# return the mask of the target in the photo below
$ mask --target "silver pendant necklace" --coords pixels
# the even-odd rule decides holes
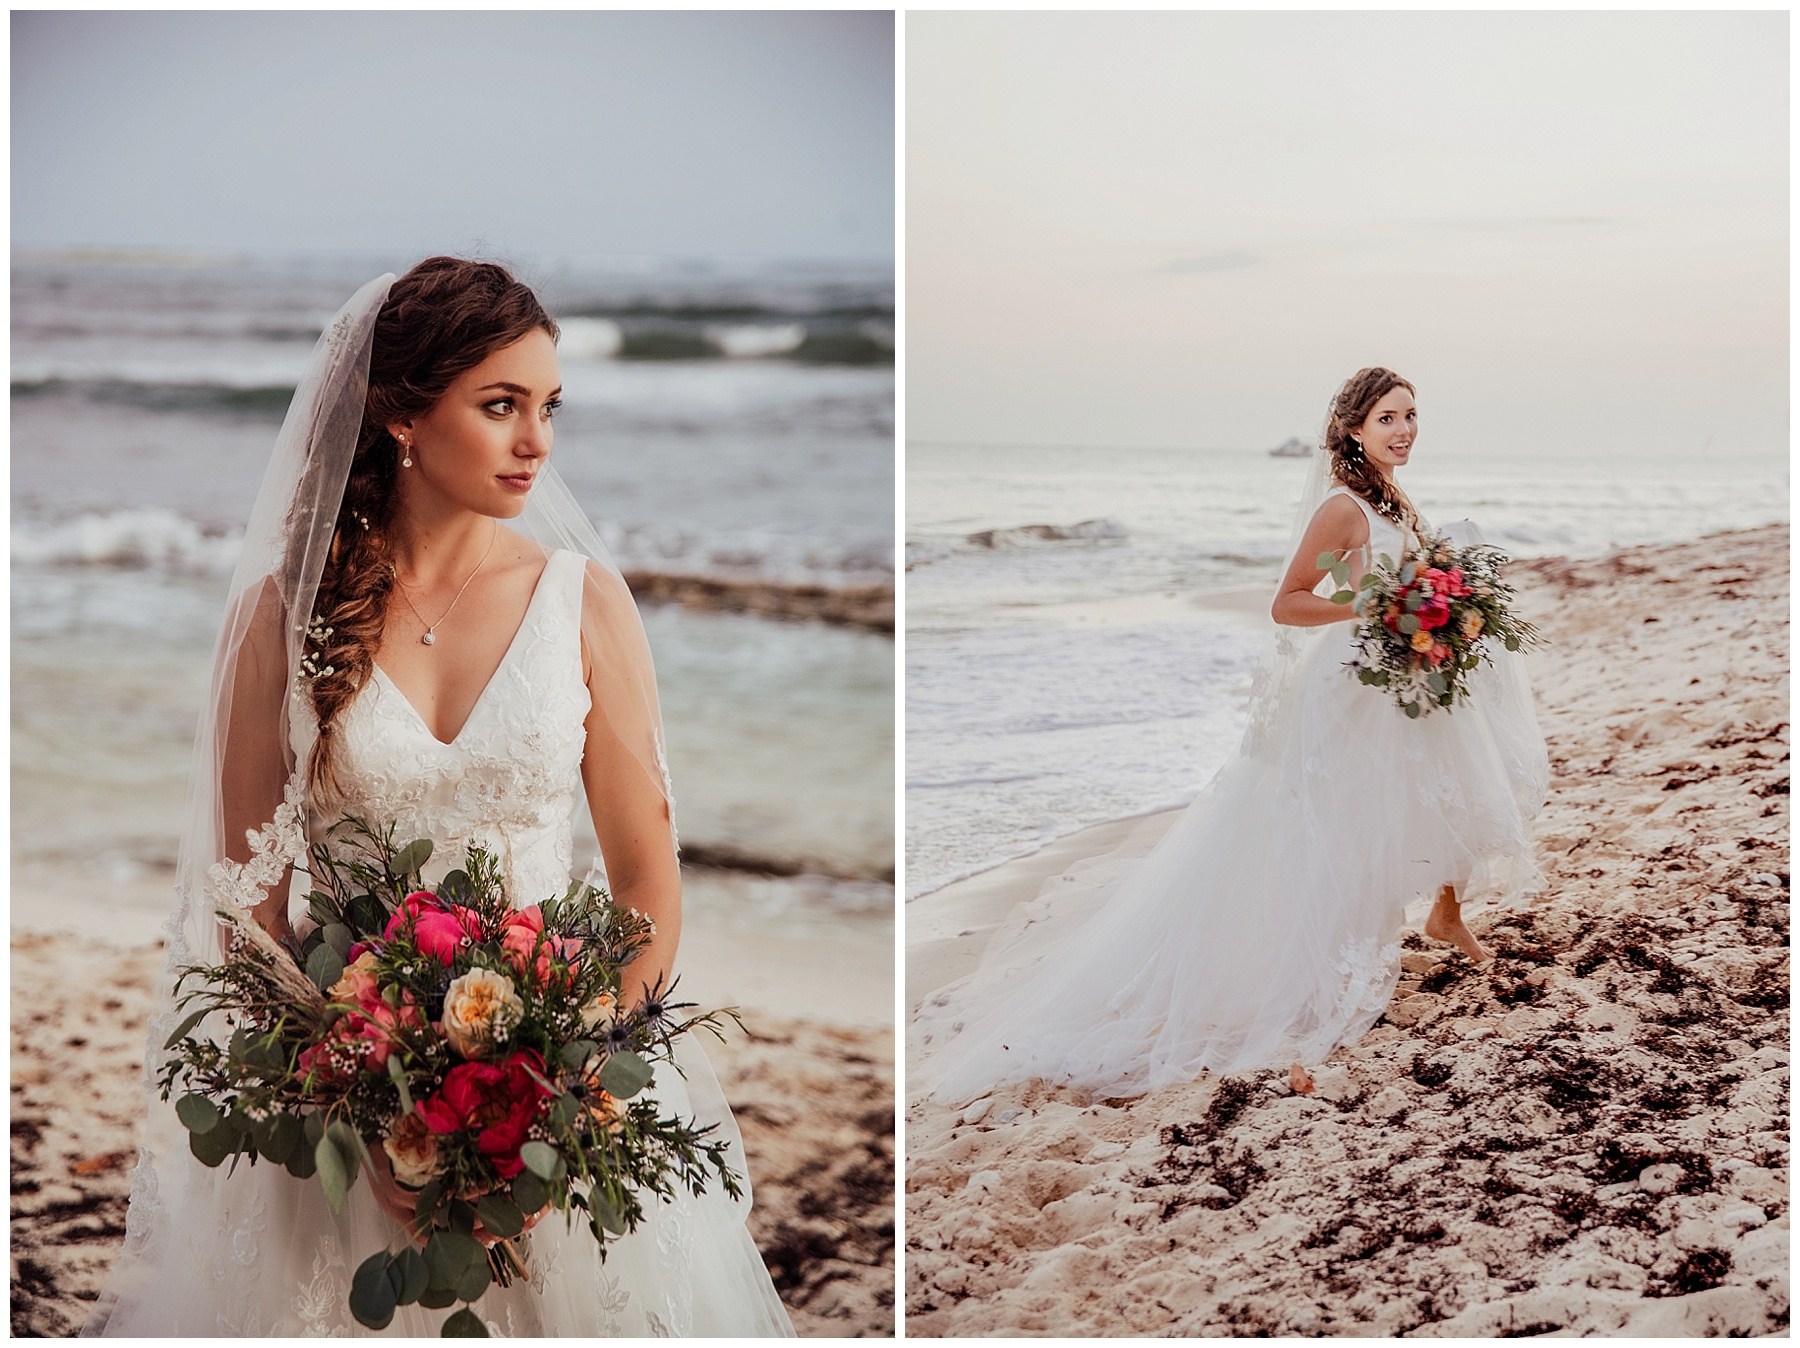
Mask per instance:
[[[481,560],[467,578],[449,606],[435,623],[428,623],[420,641],[427,646],[435,644],[435,627],[447,619],[472,581],[485,564],[497,539],[498,523],[495,519],[490,542]],[[421,623],[426,621],[411,600],[404,583],[400,581],[397,565],[390,568],[403,599]]]

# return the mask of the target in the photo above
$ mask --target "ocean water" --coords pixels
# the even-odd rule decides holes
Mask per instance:
[[[906,893],[914,898],[1097,823],[1185,804],[1239,742],[1248,694],[1307,463],[1262,450],[1043,449],[917,444],[908,446],[906,548]],[[1501,462],[1440,453],[1423,437],[1401,481],[1428,520],[1477,520],[1489,540],[1516,556],[1598,555],[1618,546],[1684,539],[1787,519],[1788,482],[1785,446],[1760,455],[1651,458],[1617,446],[1599,446],[1580,459],[1518,451]]]
[[[324,322],[361,281],[408,258],[113,259],[14,257],[11,475],[14,866],[71,865],[123,879],[164,874],[175,856],[193,737],[237,540],[294,383]],[[566,480],[625,568],[788,585],[893,584],[892,283],[886,275],[713,267],[608,269],[555,260],[520,269],[564,325],[565,408],[559,413],[555,459]],[[891,921],[893,865],[893,641],[885,633],[646,605],[645,620],[656,659],[684,843],[793,875],[748,885],[762,922],[879,940]]]

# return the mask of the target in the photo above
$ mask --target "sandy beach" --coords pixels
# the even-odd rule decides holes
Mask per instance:
[[[1410,931],[1401,984],[1382,1022],[1317,1070],[1315,1093],[1296,1097],[1277,1072],[1176,1085],[1135,1100],[1097,1100],[1037,1085],[1005,1089],[962,1110],[908,1102],[906,1297],[909,1335],[1785,1336],[1788,1317],[1788,529],[1776,526],[1581,560],[1543,559],[1514,565],[1521,607],[1551,641],[1530,663],[1554,778],[1535,836],[1549,885],[1528,907],[1483,916],[1474,926],[1499,957],[1482,968]],[[971,967],[995,921],[1074,860],[1119,846],[1148,851],[1173,816],[1153,815],[1091,830],[907,905],[907,1005]]]
[[[889,1336],[894,1332],[894,1095],[891,952],[871,953],[870,943],[712,932],[694,924],[683,939],[684,992],[705,1004],[743,1007],[748,1031],[708,1050],[744,1136],[753,1187],[752,1232],[801,1336]],[[11,974],[12,1331],[15,1335],[62,1336],[77,1333],[121,1242],[136,1144],[144,1023],[164,956],[155,938],[165,891],[147,879],[111,885],[43,872],[15,879]],[[118,943],[99,944],[75,930],[107,930]]]

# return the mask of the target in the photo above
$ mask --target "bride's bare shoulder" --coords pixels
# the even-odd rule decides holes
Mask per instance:
[[[1349,536],[1351,542],[1359,544],[1367,539],[1368,521],[1363,510],[1351,496],[1343,493],[1336,493],[1327,497],[1317,508],[1309,526],[1309,533],[1328,532],[1332,534]]]

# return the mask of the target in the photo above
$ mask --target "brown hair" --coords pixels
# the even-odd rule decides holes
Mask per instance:
[[[394,283],[376,319],[363,420],[314,605],[308,646],[313,668],[331,671],[308,681],[320,732],[307,771],[315,799],[331,800],[338,794],[333,721],[371,678],[394,581],[390,536],[395,514],[400,453],[387,425],[427,413],[455,379],[494,353],[540,328],[556,339],[560,332],[531,289],[498,265],[439,255],[420,262]]]
[[[1332,400],[1323,446],[1330,456],[1333,475],[1382,514],[1404,528],[1408,523],[1408,511],[1387,478],[1367,459],[1353,434],[1358,431],[1377,402],[1395,387],[1403,387],[1416,396],[1416,389],[1397,373],[1381,367],[1365,367],[1345,381]]]

